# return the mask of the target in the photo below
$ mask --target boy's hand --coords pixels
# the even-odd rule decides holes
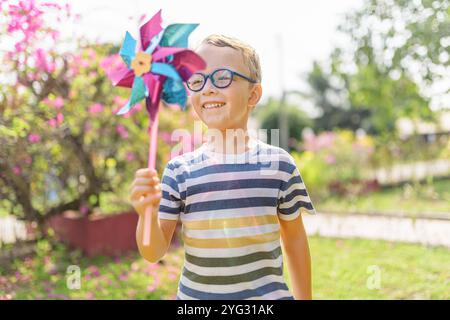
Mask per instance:
[[[153,214],[157,214],[159,207],[160,200],[162,196],[160,181],[157,175],[156,170],[147,168],[138,169],[135,174],[135,178],[130,187],[131,193],[131,203],[134,208],[139,215],[143,215],[149,205],[153,206]]]

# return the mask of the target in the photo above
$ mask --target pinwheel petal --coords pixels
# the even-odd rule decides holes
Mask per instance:
[[[159,34],[162,31],[161,22],[162,24],[161,11],[160,9],[150,20],[140,27],[140,33],[142,50],[146,51],[147,48],[150,44],[152,39]],[[147,52],[150,53],[152,52]]]
[[[131,62],[135,56],[136,41],[127,30],[125,37],[125,38],[119,53],[123,60],[127,65],[130,69]]]
[[[135,77],[133,84],[131,95],[130,99],[125,106],[120,109],[117,114],[120,115],[127,113],[136,103],[148,96],[148,91],[145,85],[144,81],[142,77]]]
[[[164,59],[164,58],[177,53],[188,50],[189,49],[184,48],[172,47],[161,47],[152,55],[153,61],[158,61]]]
[[[206,68],[206,63],[199,55],[194,52],[190,50],[186,49],[186,50],[176,53],[175,52],[173,60],[171,63],[175,68],[183,80],[183,81],[187,81],[191,77],[193,73],[202,70]]]
[[[160,43],[160,46],[165,47],[184,47],[184,48],[188,47],[188,38],[190,34],[199,24],[172,24],[165,28],[163,36]]]
[[[180,109],[185,110],[187,98],[187,94],[184,86],[182,81],[175,81],[169,78],[165,81],[162,96],[162,98],[166,103],[171,104],[177,104],[182,108]]]
[[[155,62],[156,63],[152,63],[151,70],[152,73],[163,75],[178,81],[182,80],[181,79],[181,78],[177,71],[173,66],[168,64]]]
[[[159,45],[163,35],[164,31],[162,29],[162,31],[152,38],[150,45],[149,45],[145,51],[147,53],[152,54],[156,47]]]
[[[114,86],[118,86],[131,88],[133,84],[135,75],[133,71],[128,69],[127,67],[123,67],[112,71],[108,73],[108,76],[111,80]]]

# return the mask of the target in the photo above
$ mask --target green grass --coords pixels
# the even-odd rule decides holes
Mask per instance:
[[[313,277],[313,295],[315,299],[450,299],[450,250],[443,247],[430,248],[425,246],[401,243],[357,239],[347,240],[310,237],[310,247],[312,259]],[[380,280],[379,288],[374,287],[370,289],[366,283],[372,283],[375,274],[374,269],[379,270]]]
[[[443,180],[438,180],[431,183],[413,184],[409,184],[398,187],[388,188],[382,189],[367,195],[350,198],[346,198],[333,196],[328,198],[323,201],[319,201],[315,204],[317,211],[343,213],[377,213],[396,214],[408,216],[426,216],[437,215],[450,218],[450,178]]]
[[[442,247],[431,248],[419,245],[392,243],[384,241],[327,239],[319,237],[310,237],[313,274],[313,298],[318,299],[450,299],[450,250]],[[36,256],[14,262],[9,271],[0,269],[0,298],[15,299],[174,299],[183,260],[183,250],[179,248],[169,253],[162,264],[151,264],[142,259],[136,252],[119,259],[101,258],[90,259],[83,257],[79,251],[68,251],[64,245],[50,246],[49,241],[40,241]],[[67,277],[67,269],[69,265],[79,265],[81,272],[81,290],[69,290],[66,285]],[[371,289],[366,285],[372,275],[370,271],[373,266],[379,270],[380,279],[379,286]]]

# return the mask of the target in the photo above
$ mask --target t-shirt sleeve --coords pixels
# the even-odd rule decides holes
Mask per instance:
[[[298,217],[302,209],[311,214],[316,214],[315,209],[307,191],[306,187],[301,177],[301,175],[294,161],[294,166],[293,170],[282,183],[278,199],[278,215],[280,219],[287,220],[292,220]]]
[[[169,163],[164,169],[161,181],[162,197],[160,201],[159,211],[158,216],[161,219],[174,220],[178,220],[181,213],[183,209],[183,201],[180,196],[179,187],[176,176],[176,173],[172,165]]]

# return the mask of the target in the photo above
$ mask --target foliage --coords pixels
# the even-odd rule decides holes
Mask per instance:
[[[284,106],[287,115],[289,130],[289,136],[291,140],[289,144],[291,146],[297,141],[302,141],[302,131],[306,128],[312,126],[312,122],[305,112],[302,111],[297,105],[288,104]],[[258,106],[255,114],[260,124],[260,128],[268,130],[268,143],[272,143],[270,139],[271,138],[270,129],[279,129],[280,102],[274,99],[269,99],[266,104]]]
[[[350,41],[349,49],[335,48],[326,64],[316,63],[307,77],[311,89],[309,96],[319,108],[321,113],[315,124],[316,131],[331,130],[336,127],[349,129],[362,128],[368,133],[378,135],[383,143],[396,136],[396,121],[401,117],[431,120],[435,119],[429,105],[431,97],[427,90],[437,83],[445,83],[449,73],[448,32],[450,21],[448,10],[449,1],[410,1],[396,0],[392,1],[366,0],[362,8],[347,15],[339,29]],[[444,94],[448,87],[439,93]]]
[[[374,141],[370,136],[364,135],[358,136],[347,130],[335,132],[325,132],[315,135],[312,133],[306,134],[302,145],[302,152],[291,152],[294,158],[310,193],[318,200],[329,196],[336,184],[349,190],[343,190],[344,194],[348,192],[358,194],[364,191],[359,189],[362,186],[356,185],[357,189],[351,189],[352,184],[368,179],[368,173],[371,168],[370,157],[374,149]]]
[[[2,4],[1,15],[5,22],[1,38],[13,41],[14,45],[5,53],[1,71],[7,79],[0,89],[0,197],[8,200],[0,202],[0,210],[31,221],[43,222],[46,218],[70,209],[89,213],[96,207],[106,207],[107,211],[124,208],[128,199],[127,186],[137,168],[147,167],[148,147],[148,118],[143,106],[139,105],[123,117],[114,114],[124,104],[129,93],[126,89],[113,87],[106,75],[106,71],[118,62],[117,46],[109,44],[97,44],[78,39],[67,41],[61,38],[58,31],[48,26],[54,18],[60,23],[74,23],[69,6],[23,1],[16,3]],[[174,144],[168,135],[179,123],[189,130],[193,123],[192,113],[161,107],[159,145],[157,157],[157,168],[161,174]],[[110,203],[116,204],[113,208]]]

